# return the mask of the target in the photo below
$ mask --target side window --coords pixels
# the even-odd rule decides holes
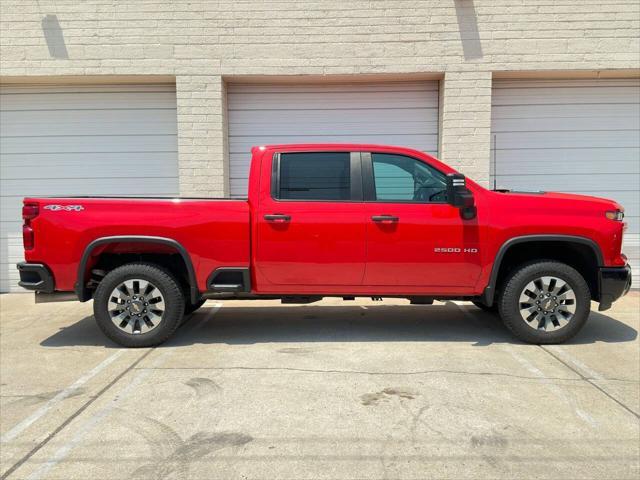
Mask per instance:
[[[446,178],[444,174],[423,162],[406,156],[390,154],[372,153],[372,162],[376,201],[404,201],[426,203],[446,203]]]
[[[277,199],[302,200],[350,200],[351,192],[350,152],[304,152],[302,153],[284,153],[280,155],[279,166],[279,182],[277,192]]]

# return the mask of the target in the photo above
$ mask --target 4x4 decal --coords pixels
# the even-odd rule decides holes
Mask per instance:
[[[84,206],[80,205],[63,205],[51,204],[53,205],[48,205],[44,207],[45,210],[58,211],[74,211],[78,212],[84,210]]]

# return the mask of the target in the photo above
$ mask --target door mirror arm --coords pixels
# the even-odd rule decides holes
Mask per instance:
[[[459,208],[462,219],[470,219],[475,218],[476,214],[475,202],[473,194],[466,186],[466,179],[464,175],[457,173],[451,173],[446,176],[447,198],[448,203],[454,207]]]

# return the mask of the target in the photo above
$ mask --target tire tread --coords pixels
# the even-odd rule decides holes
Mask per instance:
[[[591,295],[588,285],[580,273],[569,265],[553,260],[538,260],[523,264],[514,270],[505,282],[498,303],[500,315],[505,326],[519,339],[528,343],[539,344],[552,344],[565,342],[577,334],[584,324],[589,316]],[[548,333],[534,330],[523,322],[519,312],[515,315],[511,310],[513,300],[518,301],[524,281],[528,281],[533,274],[540,276],[549,275],[560,275],[571,281],[576,298],[577,308],[573,318],[566,327]]]
[[[157,264],[145,262],[138,262],[122,265],[109,272],[98,285],[94,297],[94,311],[96,322],[103,333],[111,340],[124,347],[150,347],[158,345],[169,339],[179,327],[181,323],[185,300],[183,292],[178,283],[171,273]],[[166,317],[161,321],[166,324],[156,327],[161,329],[153,335],[145,337],[123,334],[110,327],[111,319],[102,317],[104,312],[99,311],[102,306],[102,300],[111,294],[113,279],[121,278],[127,275],[146,275],[164,287],[165,302],[175,304],[174,309],[178,309],[174,314],[175,318]]]

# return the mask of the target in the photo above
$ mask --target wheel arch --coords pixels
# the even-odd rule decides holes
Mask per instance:
[[[548,235],[530,235],[515,237],[504,242],[499,249],[495,257],[490,276],[488,285],[484,288],[483,301],[489,306],[493,305],[500,280],[504,273],[507,266],[504,261],[508,258],[509,252],[514,252],[516,248],[521,248],[527,245],[532,246],[546,245],[550,243],[556,243],[570,249],[577,246],[592,255],[591,262],[595,263],[594,267],[596,267],[604,265],[604,258],[600,248],[594,240],[586,237],[566,235]],[[592,296],[596,299],[598,295],[597,271],[593,271],[586,279],[592,291]],[[550,258],[550,256],[542,255],[537,254],[536,249],[532,249],[530,260],[538,258]],[[571,265],[571,262],[564,262]]]
[[[166,237],[137,235],[130,235],[126,236],[114,236],[100,237],[92,241],[86,246],[78,266],[77,280],[75,288],[78,298],[82,303],[91,299],[91,290],[87,286],[87,282],[89,274],[88,270],[88,266],[93,253],[97,248],[106,247],[122,244],[151,244],[161,246],[167,249],[175,251],[181,258],[187,273],[187,278],[191,299],[193,303],[197,302],[200,296],[197,284],[197,280],[194,267],[189,254],[185,247],[177,241]]]

